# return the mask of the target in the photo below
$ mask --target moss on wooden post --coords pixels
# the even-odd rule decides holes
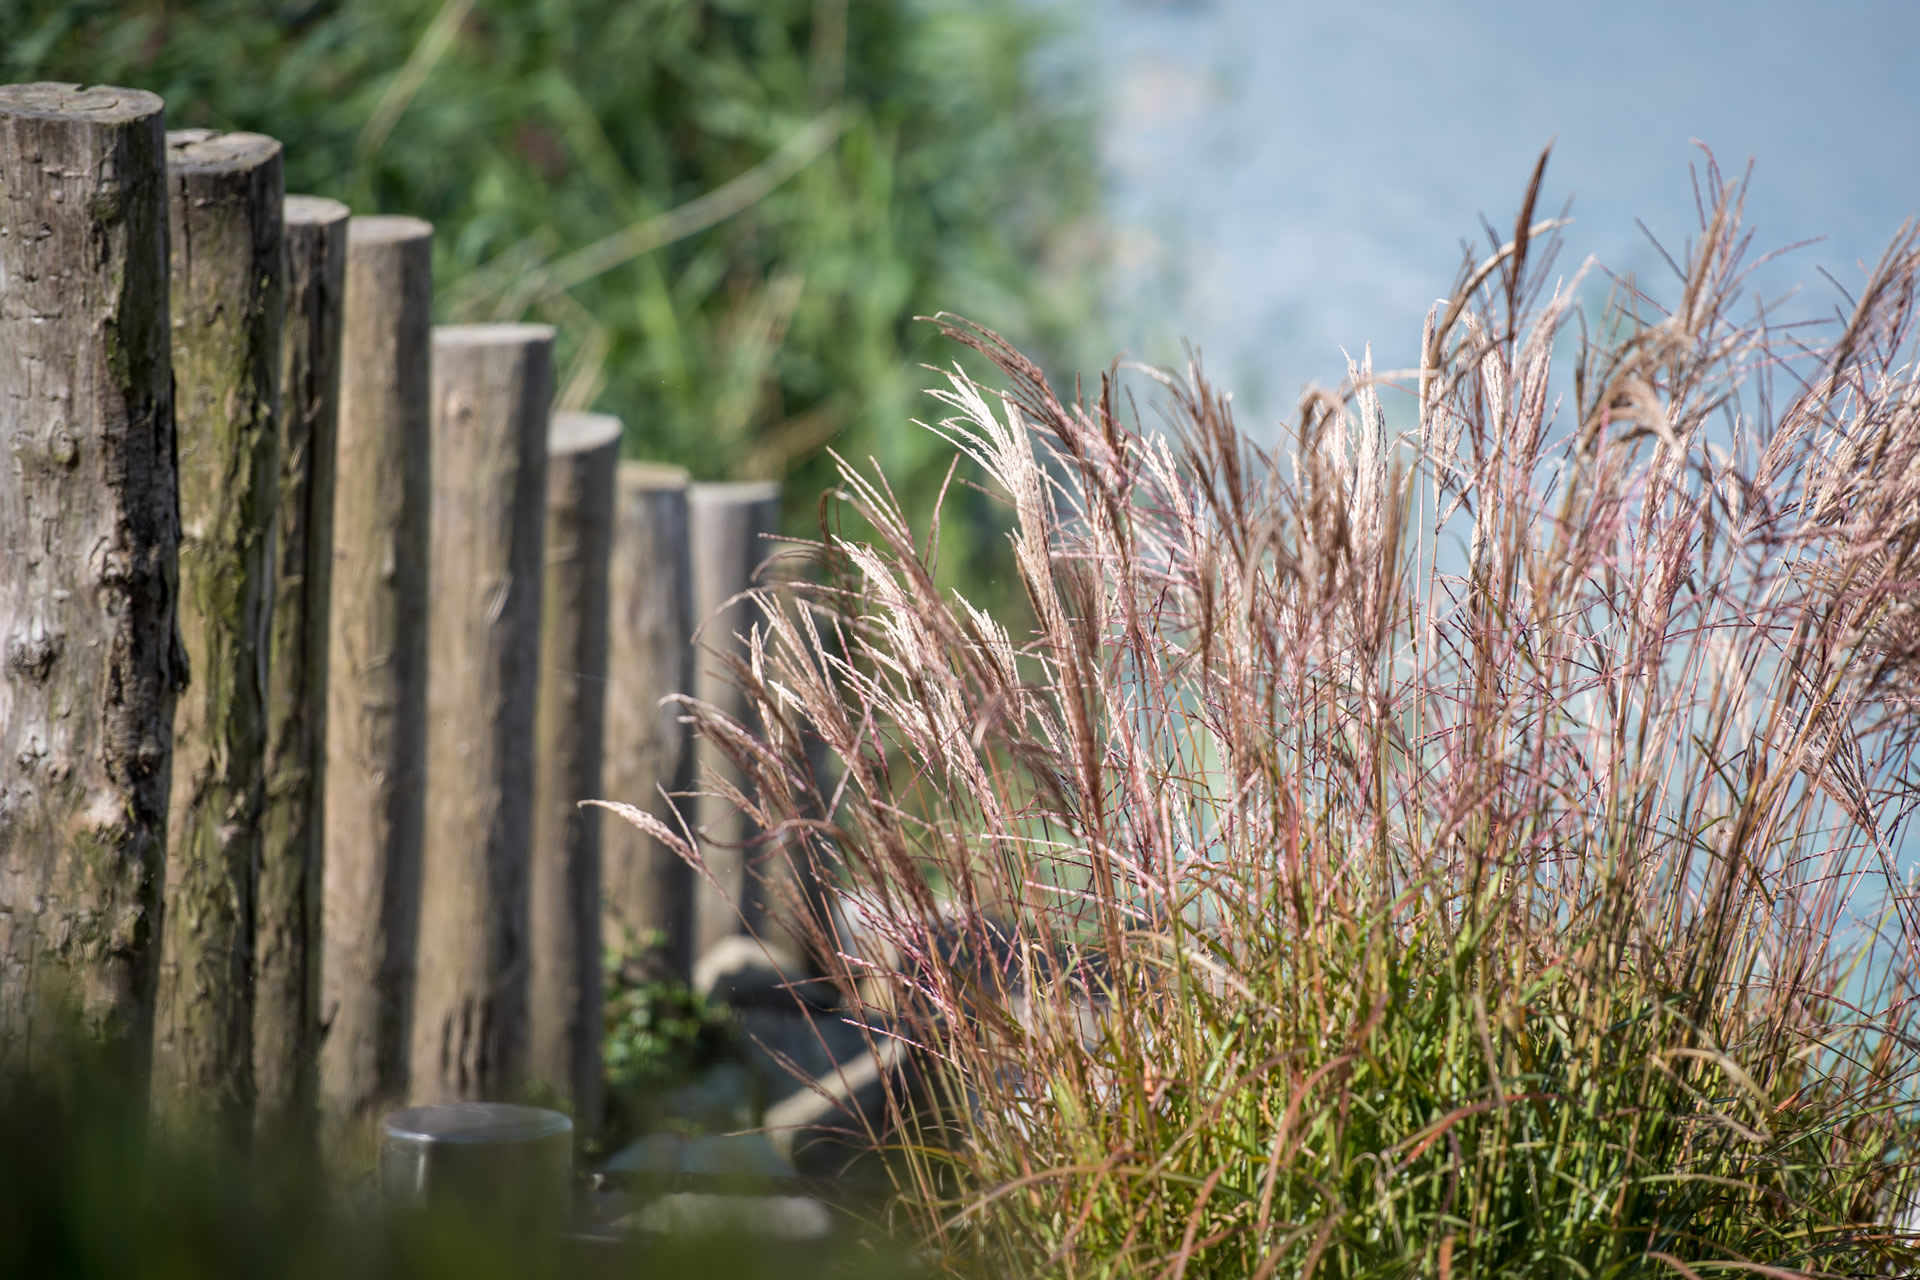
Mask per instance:
[[[567,1098],[582,1132],[597,1131],[600,1105],[603,986],[600,931],[602,812],[578,802],[602,797],[607,663],[609,559],[621,423],[617,418],[596,414],[556,414],[549,430],[548,494],[535,764],[535,800],[529,906],[531,947],[530,1018],[532,1077]]]
[[[155,1032],[156,1105],[185,1123],[215,1122],[237,1141],[251,1121],[254,914],[263,813],[284,302],[283,187],[280,143],[264,136],[188,130],[167,134],[174,368],[179,435],[181,629],[192,675],[176,706],[162,959]]]
[[[528,885],[533,783],[532,764],[547,482],[547,437],[552,389],[552,328],[535,325],[477,325],[436,328],[433,355],[433,485],[427,815],[410,1091],[416,1102],[506,1099],[522,1086],[528,1064]]]
[[[431,225],[408,217],[355,217],[349,221],[334,510],[329,657],[323,913],[321,1094],[324,1110],[342,1137],[368,1126],[386,1109],[405,1101],[425,808],[427,624],[431,490]]]
[[[693,782],[692,741],[680,706],[661,699],[691,693],[695,657],[690,642],[694,627],[686,471],[644,462],[624,462],[619,470],[610,584],[610,625],[606,720],[605,797],[645,808],[675,831],[681,826],[670,802],[659,793],[687,793]],[[695,874],[675,852],[625,822],[605,821],[601,830],[606,941],[624,953],[631,982],[665,979],[691,982],[695,925]]]
[[[302,1144],[312,1133],[319,1029],[319,921],[324,828],[323,817],[331,535],[348,207],[336,201],[295,194],[285,201],[287,269],[275,586],[270,654],[266,802],[256,921],[256,976],[253,1043],[257,1128],[264,1135]]]
[[[75,1008],[91,1031],[119,1041],[136,1081],[142,1076],[151,1032],[176,681],[185,677],[174,633],[179,529],[168,308],[167,215],[162,103],[149,92],[30,83],[0,87],[0,480],[0,955],[0,1063],[44,1060],[59,1038],[40,1021],[44,1001]]]

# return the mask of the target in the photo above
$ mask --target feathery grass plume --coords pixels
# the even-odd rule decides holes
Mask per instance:
[[[882,478],[847,463],[818,547],[829,585],[769,587],[741,682],[759,702],[763,740],[692,706],[697,725],[747,768],[765,856],[806,861],[833,880],[841,906],[815,937],[865,1024],[914,1043],[944,1106],[898,1111],[900,1204],[953,1266],[1068,1276],[1912,1275],[1920,1238],[1897,1225],[1914,1190],[1917,908],[1893,866],[1916,784],[1910,699],[1920,410],[1911,358],[1919,250],[1905,234],[1881,263],[1834,343],[1732,318],[1754,260],[1739,220],[1741,189],[1709,165],[1710,199],[1670,308],[1625,281],[1575,354],[1570,402],[1553,375],[1585,274],[1548,287],[1557,224],[1522,212],[1517,228],[1429,319],[1418,383],[1418,433],[1389,441],[1369,361],[1340,393],[1310,393],[1283,457],[1250,444],[1198,367],[1158,378],[1167,431],[1132,423],[1114,371],[1072,404],[995,334],[953,320],[946,332],[991,358],[1010,384],[996,394],[955,371],[934,395],[950,415],[934,426],[1011,510],[1010,538],[1033,617],[1016,631],[936,588],[933,559]]]

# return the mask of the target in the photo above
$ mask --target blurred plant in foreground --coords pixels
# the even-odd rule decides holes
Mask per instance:
[[[882,478],[848,464],[833,499],[874,535],[816,546],[831,585],[768,590],[759,646],[734,675],[756,697],[765,740],[699,707],[700,730],[752,772],[771,855],[812,862],[840,884],[842,911],[819,942],[877,1034],[907,1034],[946,1089],[942,1114],[897,1117],[908,1133],[899,1199],[953,1264],[1018,1275],[1400,1276],[1906,1275],[1920,1265],[1920,1239],[1900,1223],[1914,1192],[1920,918],[1893,864],[1914,802],[1912,603],[1920,575],[1920,394],[1912,343],[1920,253],[1910,232],[1895,242],[1831,342],[1731,318],[1749,263],[1738,188],[1709,167],[1705,217],[1667,308],[1625,283],[1591,337],[1583,325],[1565,401],[1553,370],[1585,272],[1546,291],[1556,224],[1531,220],[1538,172],[1513,234],[1430,317],[1418,379],[1419,433],[1390,441],[1370,368],[1356,367],[1344,395],[1310,392],[1284,459],[1252,448],[1200,372],[1159,377],[1170,433],[1131,426],[1114,376],[1089,403],[1061,403],[1033,365],[989,332],[950,326],[1012,381],[998,397],[959,371],[936,396],[952,415],[936,427],[1012,511],[1011,543],[1038,628],[1020,636],[936,584],[934,559]],[[824,795],[807,753],[817,739],[837,765]]]
[[[263,1146],[248,1155],[189,1143],[151,1128],[140,1096],[108,1053],[78,1033],[42,1059],[60,1068],[28,1076],[0,1066],[0,1277],[40,1280],[519,1280],[725,1275],[740,1280],[808,1275],[881,1280],[923,1274],[904,1250],[844,1219],[827,1239],[780,1240],[761,1233],[750,1220],[727,1231],[672,1235],[645,1231],[570,1238],[560,1230],[531,1230],[511,1213],[468,1211],[455,1203],[424,1211],[388,1205],[368,1179],[344,1185],[327,1180],[302,1154]]]

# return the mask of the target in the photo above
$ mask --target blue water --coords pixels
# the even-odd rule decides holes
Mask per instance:
[[[1468,239],[1484,257],[1483,214],[1506,238],[1538,152],[1554,144],[1537,216],[1573,205],[1559,272],[1569,275],[1588,254],[1662,298],[1677,293],[1672,273],[1636,218],[1677,258],[1699,225],[1692,165],[1704,182],[1704,142],[1730,178],[1754,166],[1744,214],[1757,253],[1815,239],[1755,277],[1774,317],[1832,315],[1906,221],[1920,215],[1920,0],[1608,0],[1578,4],[1389,0],[1308,4],[1269,0],[1034,0],[1076,13],[1099,117],[1109,250],[1106,331],[1080,359],[1094,365],[1119,349],[1150,363],[1176,363],[1190,339],[1217,380],[1233,390],[1242,429],[1271,440],[1309,381],[1336,384],[1369,342],[1380,369],[1415,365],[1424,314],[1451,287]],[[1895,851],[1904,870],[1920,861],[1920,839],[1907,832]],[[1396,426],[1411,425],[1410,400],[1388,398]],[[1586,295],[1597,306],[1608,280],[1597,273]]]
[[[1540,210],[1574,204],[1564,270],[1588,254],[1650,282],[1667,270],[1634,221],[1638,216],[1676,252],[1697,222],[1688,166],[1704,140],[1733,175],[1756,162],[1746,217],[1760,249],[1825,235],[1764,278],[1770,301],[1795,280],[1808,285],[1790,306],[1816,314],[1839,301],[1816,267],[1852,288],[1905,220],[1920,213],[1920,4],[1910,0],[1636,0],[1544,5],[1471,0],[1298,4],[1264,0],[1080,0],[1085,45],[1094,53],[1113,261],[1108,271],[1109,343],[1156,364],[1179,359],[1183,337],[1200,346],[1210,371],[1235,389],[1244,427],[1258,428],[1288,414],[1309,379],[1335,383],[1367,342],[1384,368],[1414,364],[1424,312],[1450,286],[1467,236],[1484,248],[1480,216],[1509,231],[1535,156],[1555,140]]]

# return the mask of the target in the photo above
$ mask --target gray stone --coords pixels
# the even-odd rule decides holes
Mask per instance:
[[[724,1133],[752,1128],[756,1121],[762,1089],[753,1072],[745,1063],[727,1062],[715,1066],[693,1081],[670,1092],[658,1102],[658,1117],[673,1127]]]
[[[603,1165],[602,1172],[665,1179],[690,1176],[753,1179],[785,1179],[797,1176],[793,1164],[761,1133],[692,1136],[674,1133],[655,1133],[641,1139],[620,1151]]]
[[[683,1192],[663,1196],[623,1219],[619,1224],[640,1231],[677,1234],[745,1234],[794,1241],[822,1239],[830,1234],[834,1223],[831,1211],[821,1201],[805,1196],[741,1196]]]

